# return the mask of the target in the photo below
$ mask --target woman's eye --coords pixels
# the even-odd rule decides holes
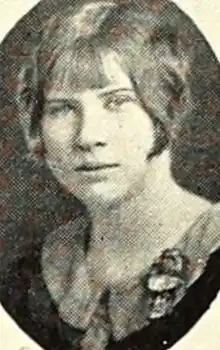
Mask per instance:
[[[69,113],[71,109],[71,107],[67,105],[61,105],[63,106],[57,105],[53,105],[55,106],[49,106],[48,110],[49,114],[51,114],[53,116],[63,116]]]
[[[120,95],[122,96],[111,96],[106,99],[104,103],[104,107],[109,110],[112,111],[118,110],[123,104],[127,102],[131,102],[136,100],[135,97],[129,96],[124,96]]]
[[[70,112],[72,109],[70,106],[66,105],[64,105],[62,109],[62,113],[66,114]]]

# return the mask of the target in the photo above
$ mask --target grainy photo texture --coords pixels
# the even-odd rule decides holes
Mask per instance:
[[[46,350],[93,350],[126,349],[161,350],[169,349],[191,329],[206,311],[220,289],[220,66],[209,44],[191,19],[169,0],[89,0],[68,1],[46,0],[41,2],[16,25],[1,45],[2,104],[1,133],[1,186],[3,190],[1,209],[1,301],[4,308],[22,329]]]

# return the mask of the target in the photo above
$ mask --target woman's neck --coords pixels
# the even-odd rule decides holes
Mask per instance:
[[[91,246],[95,248],[110,247],[123,251],[139,252],[144,250],[149,252],[149,258],[167,248],[175,245],[187,229],[200,214],[209,208],[210,204],[209,202],[185,191],[178,186],[173,179],[170,172],[170,165],[169,154],[166,150],[162,155],[152,161],[148,166],[144,189],[128,200],[122,202],[117,205],[106,208],[102,206],[90,209],[90,213],[93,225],[91,240]]]

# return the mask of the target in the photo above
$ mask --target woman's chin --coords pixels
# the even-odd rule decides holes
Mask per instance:
[[[120,186],[114,182],[110,182],[106,183],[101,182],[97,183],[82,185],[75,186],[72,192],[79,200],[89,207],[99,206],[108,207],[114,205],[118,205],[125,197],[126,199],[127,191],[126,186]]]

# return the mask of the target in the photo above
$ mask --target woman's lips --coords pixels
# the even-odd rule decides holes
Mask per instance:
[[[104,181],[108,181],[111,174],[118,168],[119,168],[119,164],[115,163],[109,164],[98,163],[94,164],[84,164],[76,168],[75,167],[75,172],[78,173],[81,178],[85,180],[82,181],[85,181],[89,183],[92,182],[92,183],[97,182]]]
[[[78,172],[98,172],[102,170],[106,170],[119,167],[119,164],[117,163],[108,164],[98,163],[86,163],[82,165],[75,168],[75,171]]]

